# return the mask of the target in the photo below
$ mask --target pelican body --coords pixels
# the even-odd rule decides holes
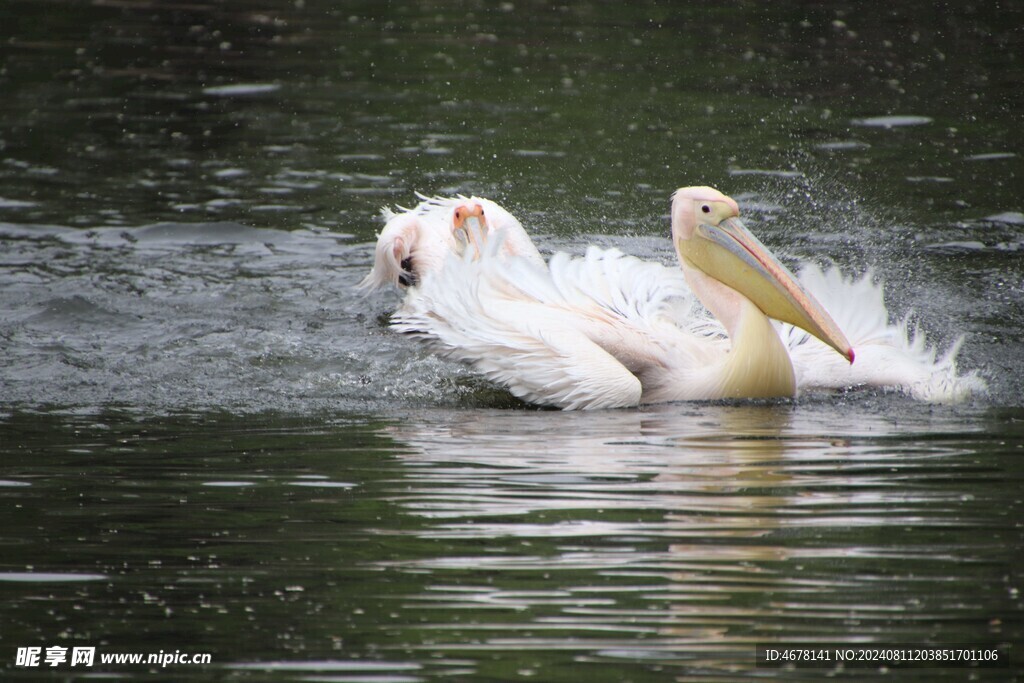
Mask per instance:
[[[879,289],[870,281],[849,282],[837,272],[806,268],[807,277],[796,277],[741,223],[737,202],[711,187],[684,187],[672,197],[671,234],[680,267],[672,268],[592,246],[582,259],[556,253],[546,265],[520,223],[494,203],[477,198],[431,199],[400,215],[392,212],[377,244],[375,266],[362,285],[377,286],[391,282],[406,290],[402,307],[392,316],[393,329],[422,338],[447,356],[465,362],[527,402],[567,409],[615,408],[670,401],[789,397],[804,389],[841,388],[865,384],[902,389],[927,400],[957,399],[985,387],[975,374],[959,377],[953,360],[957,345],[939,362],[920,338],[910,340],[905,325],[890,326]],[[812,287],[825,297],[862,349],[856,364],[853,347],[840,325],[811,292]],[[871,306],[867,315],[849,295],[856,294]]]

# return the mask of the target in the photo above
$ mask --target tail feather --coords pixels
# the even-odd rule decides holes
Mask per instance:
[[[936,403],[958,402],[986,391],[987,384],[977,371],[961,373],[957,367],[956,358],[964,340],[963,335],[958,338],[940,355],[920,327],[911,325],[911,314],[892,324],[884,300],[884,289],[870,270],[859,278],[846,278],[834,265],[825,270],[810,264],[800,272],[799,279],[833,316],[840,328],[844,330],[856,353],[856,361],[851,365],[820,341],[803,331],[790,325],[781,325],[780,332],[790,351],[800,389],[837,389],[858,386],[873,386],[900,390],[919,400]]]

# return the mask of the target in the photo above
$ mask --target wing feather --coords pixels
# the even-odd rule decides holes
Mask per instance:
[[[815,265],[807,265],[799,273],[799,280],[833,316],[840,328],[844,330],[856,353],[856,360],[852,365],[811,335],[790,325],[780,325],[780,334],[789,349],[796,373],[799,389],[835,389],[862,385],[898,389],[922,401],[939,403],[959,401],[986,390],[986,382],[974,371],[962,375],[957,368],[956,356],[964,338],[960,336],[941,356],[920,329],[911,329],[909,316],[895,324],[891,323],[884,301],[884,290],[870,271],[859,278],[846,277],[834,265],[825,270]]]
[[[448,356],[468,363],[488,378],[508,387],[515,395],[532,402],[570,409],[604,408],[630,406],[651,400],[670,400],[677,395],[686,396],[687,370],[701,367],[727,347],[723,329],[700,305],[677,269],[623,255],[619,250],[590,248],[582,259],[556,253],[548,268],[526,258],[509,256],[493,236],[479,260],[454,256],[419,287],[410,290],[401,310],[393,318],[394,329],[426,339]]]
[[[449,357],[466,362],[489,379],[507,387],[514,395],[530,402],[568,409],[594,409],[633,406],[640,402],[642,388],[638,379],[574,323],[573,311],[565,307],[551,304],[559,297],[544,269],[519,256],[503,259],[501,270],[495,268],[495,254],[486,254],[479,261],[452,256],[445,268],[425,280],[423,286],[410,290],[402,308],[392,317],[393,328],[425,339]],[[502,275],[510,270],[515,273],[515,281]]]

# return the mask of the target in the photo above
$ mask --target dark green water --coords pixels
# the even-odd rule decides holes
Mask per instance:
[[[1024,92],[1024,4],[1013,2],[936,5],[932,3],[582,3],[176,2],[8,0],[0,4],[0,402],[0,667],[10,679],[82,680],[100,674],[131,680],[155,670],[164,680],[485,681],[821,680],[830,671],[755,668],[754,643],[972,643],[1002,647],[1014,660],[1008,668],[831,671],[848,680],[1021,680],[1024,633],[1024,400],[1024,154],[1020,138]],[[667,200],[675,186],[708,183],[739,199],[752,229],[786,260],[827,259],[885,280],[894,317],[909,313],[941,349],[963,334],[962,367],[983,372],[991,391],[965,406],[925,406],[893,393],[859,392],[756,405],[677,405],[585,415],[533,410],[385,328],[398,296],[352,292],[369,265],[380,205],[415,203],[414,191],[477,193],[500,201],[520,216],[545,252],[600,243],[668,262]],[[95,647],[97,653],[205,652],[210,665],[16,666],[18,647]]]

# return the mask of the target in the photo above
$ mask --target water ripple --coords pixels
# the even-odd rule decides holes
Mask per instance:
[[[429,577],[425,590],[399,597],[403,610],[426,621],[419,629],[440,649],[451,652],[570,651],[580,661],[636,660],[667,665],[696,662],[712,671],[744,671],[742,653],[757,642],[817,639],[852,642],[870,630],[913,634],[925,627],[956,634],[958,615],[977,614],[976,606],[951,606],[951,581],[965,573],[992,577],[1007,570],[1009,557],[995,536],[978,543],[995,522],[989,505],[964,494],[965,480],[987,490],[1006,473],[1000,464],[977,456],[977,434],[963,432],[963,422],[921,414],[898,426],[874,414],[836,423],[830,410],[770,406],[675,406],[645,413],[592,415],[482,413],[396,424],[391,432],[411,450],[403,456],[408,477],[392,482],[390,500],[421,524],[397,535],[445,548],[445,552],[376,563],[384,572]],[[990,584],[981,600],[993,610],[1005,591]],[[438,619],[440,614],[475,614],[471,624]],[[544,440],[534,441],[533,427],[545,424]]]

